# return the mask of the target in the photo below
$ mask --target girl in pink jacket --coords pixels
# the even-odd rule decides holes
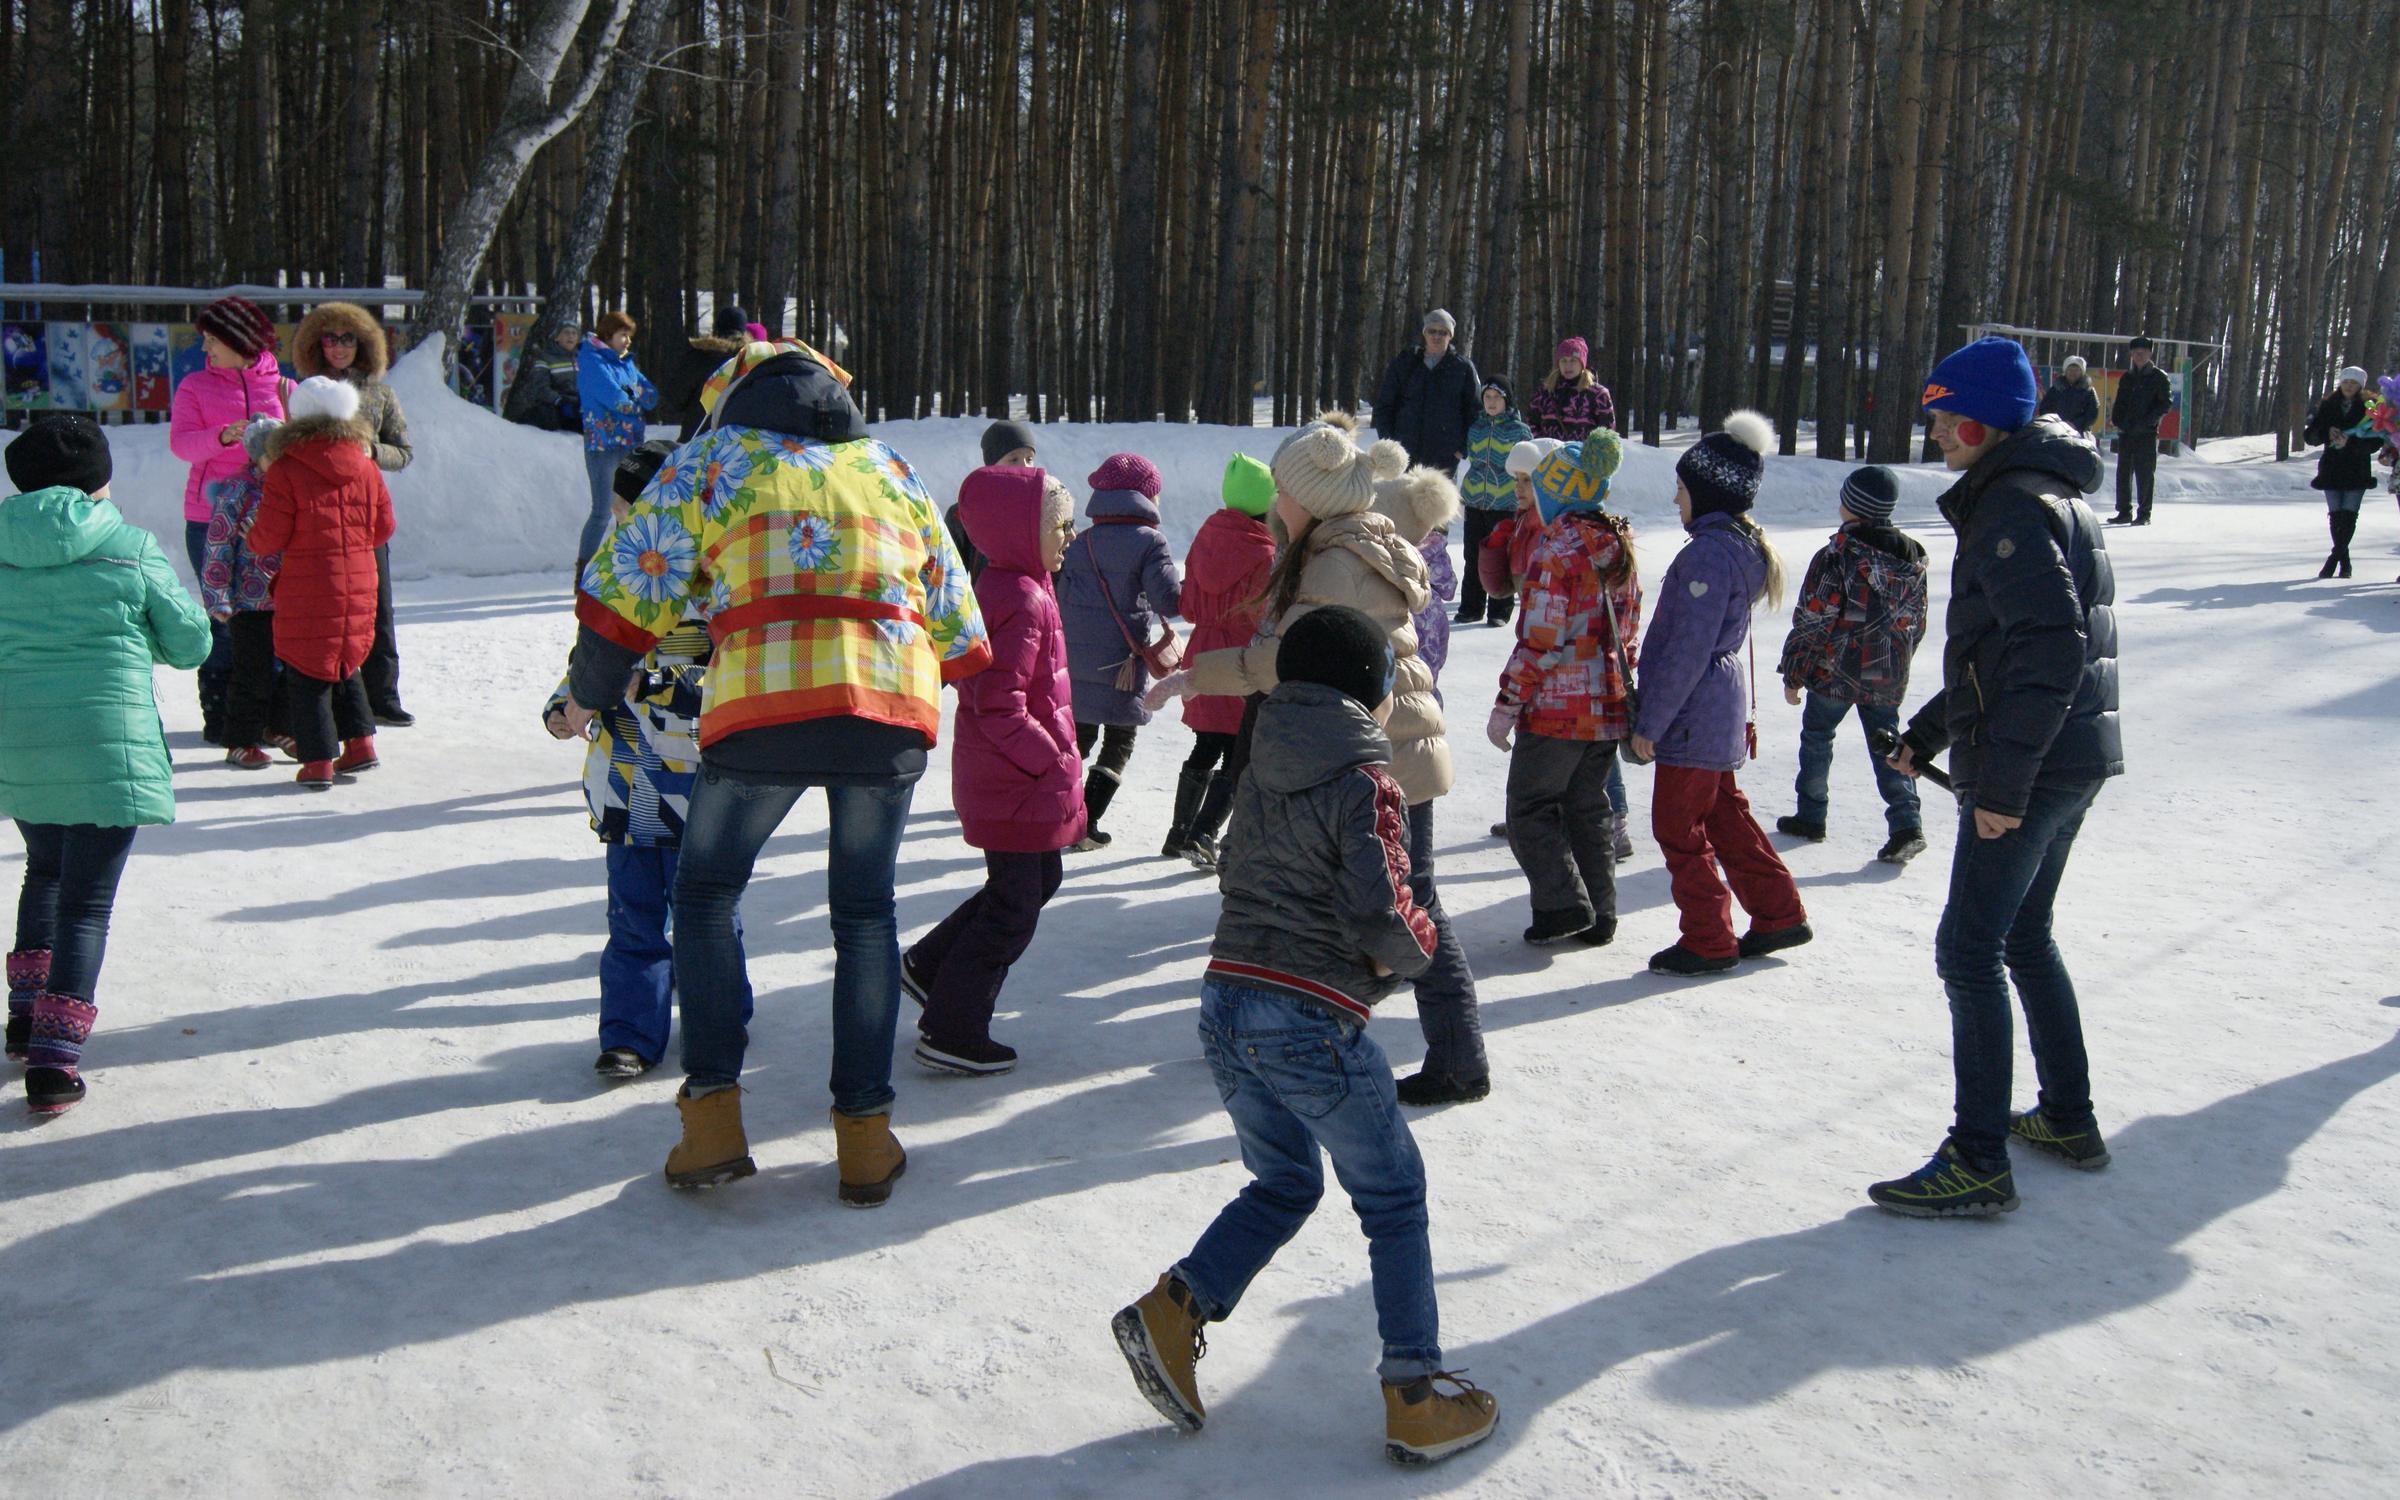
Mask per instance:
[[[1061,851],[1084,836],[1086,818],[1064,633],[1051,579],[1073,530],[1073,498],[1064,485],[1033,467],[1001,466],[975,470],[962,485],[957,514],[988,565],[974,584],[993,652],[989,668],[959,682],[953,758],[953,799],[967,843],[986,852],[987,884],[902,956],[902,987],[924,1007],[914,1057],[931,1068],[977,1076],[1006,1073],[1018,1055],[988,1035],[996,1000],[1010,969],[1032,941],[1041,911],[1061,884]]]
[[[255,418],[284,418],[283,382],[275,355],[276,331],[262,309],[240,297],[226,297],[204,307],[194,320],[201,332],[205,364],[177,385],[171,406],[170,449],[190,466],[185,492],[185,546],[196,586],[200,577],[210,521],[219,492],[227,487],[256,487],[260,479],[244,443],[244,430]],[[219,744],[232,670],[232,655],[228,624],[212,619],[212,650],[198,673],[205,741]]]

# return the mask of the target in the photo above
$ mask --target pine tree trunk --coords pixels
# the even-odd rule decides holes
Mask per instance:
[[[1914,259],[1920,238],[1931,240],[1910,197],[1917,179],[1927,100],[1925,78],[1926,0],[1901,0],[1888,201],[1881,264],[1882,287],[1871,458],[1886,462],[1905,461],[1915,420],[1915,355],[1909,339],[1910,300],[1915,287]]]
[[[612,65],[601,107],[591,131],[582,184],[569,226],[543,288],[545,295],[525,346],[538,349],[562,327],[581,322],[591,265],[609,222],[640,99],[650,81],[670,0],[631,0],[634,11],[624,30],[621,48]]]
[[[1155,413],[1157,296],[1155,242],[1157,205],[1157,141],[1160,22],[1158,0],[1131,0],[1126,38],[1124,131],[1116,186],[1118,215],[1114,251],[1106,394],[1109,421],[1148,421]]]
[[[1825,179],[1832,189],[1826,205],[1828,260],[1823,281],[1823,314],[1818,348],[1815,414],[1818,457],[1839,460],[1847,459],[1853,349],[1849,336],[1854,312],[1851,291],[1854,270],[1851,249],[1857,216],[1849,209],[1849,198],[1858,188],[1852,169],[1853,111],[1863,106],[1863,92],[1856,87],[1857,33],[1848,22],[1851,7],[1842,0],[1822,0],[1820,16],[1829,36],[1829,77],[1835,100],[1827,121],[1829,135]]]

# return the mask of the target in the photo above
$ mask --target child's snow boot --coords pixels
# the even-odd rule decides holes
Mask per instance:
[[[683,1128],[682,1138],[666,1160],[665,1172],[669,1185],[681,1188],[710,1187],[754,1174],[756,1169],[748,1150],[742,1119],[739,1087],[725,1087],[694,1097],[688,1083],[675,1096]]]
[[[1096,765],[1087,775],[1084,787],[1084,797],[1087,816],[1087,829],[1083,838],[1069,848],[1074,852],[1089,852],[1107,847],[1111,841],[1111,836],[1101,830],[1100,823],[1120,786],[1119,775]]]
[[[342,754],[334,765],[335,774],[345,776],[375,769],[379,764],[373,735],[369,735],[344,741]]]
[[[335,779],[335,760],[325,759],[303,762],[295,778],[296,782],[302,789],[319,792],[329,791],[333,788]]]
[[[840,1183],[838,1195],[841,1202],[852,1207],[877,1207],[889,1199],[895,1182],[905,1171],[907,1156],[890,1129],[888,1112],[853,1116],[835,1108],[829,1113],[836,1137]]]
[[[1438,1372],[1409,1382],[1382,1384],[1387,1421],[1386,1456],[1395,1463],[1414,1466],[1437,1462],[1479,1444],[1491,1435],[1499,1418],[1497,1398],[1450,1372]],[[1456,1388],[1454,1393],[1436,1390],[1436,1380]]]
[[[1782,928],[1764,931],[1755,929],[1739,938],[1738,956],[1747,959],[1761,958],[1773,953],[1805,944],[1813,940],[1813,931],[1805,920]]]
[[[1523,942],[1533,946],[1550,946],[1579,937],[1594,924],[1587,913],[1566,909],[1555,911],[1535,911],[1533,923],[1523,932]]]
[[[248,770],[262,770],[272,766],[272,758],[258,745],[243,745],[228,749],[225,758],[227,764],[237,769]]]
[[[35,1113],[48,1115],[62,1112],[85,1097],[86,1087],[79,1073],[81,1054],[97,1016],[94,1003],[75,997],[42,992],[33,999],[26,1052],[28,1102]]]
[[[1210,776],[1206,773],[1186,768],[1179,772],[1170,828],[1161,849],[1162,857],[1181,857],[1186,853],[1199,808],[1210,784]]]
[[[1512,617],[1516,600],[1512,597],[1489,597],[1487,601],[1486,623],[1493,627],[1506,626]]]
[[[1206,1353],[1205,1322],[1188,1288],[1171,1274],[1162,1274],[1153,1290],[1118,1312],[1112,1320],[1112,1329],[1141,1393],[1165,1419],[1186,1434],[1199,1432],[1206,1415],[1196,1384],[1196,1363]]]
[[[51,962],[51,951],[47,949],[29,949],[9,953],[6,963],[8,984],[5,1042],[6,1060],[22,1062],[26,1059],[30,1033],[32,1011],[36,998],[47,985]]]
[[[1234,775],[1220,766],[1210,777],[1207,789],[1195,814],[1185,845],[1184,855],[1197,869],[1215,869],[1218,862],[1217,838],[1230,812],[1237,785]]]
[[[1613,813],[1611,817],[1612,829],[1612,851],[1614,862],[1620,864],[1628,862],[1633,856],[1634,848],[1629,829],[1629,819],[1625,813]]]
[[[1719,957],[1702,955],[1679,942],[1652,955],[1648,963],[1649,972],[1675,977],[1698,977],[1730,971],[1738,965],[1738,957],[1732,954]]]
[[[1490,1075],[1464,1080],[1455,1075],[1424,1069],[1414,1075],[1397,1080],[1395,1089],[1398,1102],[1409,1107],[1422,1108],[1453,1104],[1479,1102],[1490,1095]]]
[[[996,1076],[1012,1070],[1019,1059],[1015,1050],[988,1038],[937,1038],[929,1034],[921,1036],[912,1053],[919,1063],[934,1070],[969,1076]]]

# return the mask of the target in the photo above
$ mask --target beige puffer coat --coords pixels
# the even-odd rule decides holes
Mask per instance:
[[[1277,620],[1263,623],[1249,645],[1196,655],[1189,664],[1193,695],[1241,695],[1270,692],[1279,684],[1274,662],[1283,631],[1306,612],[1325,605],[1348,605],[1386,628],[1395,660],[1394,707],[1387,729],[1393,751],[1392,772],[1412,806],[1442,796],[1452,786],[1453,768],[1431,668],[1419,658],[1413,616],[1432,599],[1426,565],[1414,542],[1400,537],[1390,520],[1371,511],[1313,522],[1302,543],[1309,551],[1294,604]]]

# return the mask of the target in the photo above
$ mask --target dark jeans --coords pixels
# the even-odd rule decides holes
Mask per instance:
[[[1520,730],[1510,756],[1507,781],[1507,825],[1510,848],[1527,877],[1535,913],[1572,913],[1584,927],[1616,916],[1613,806],[1608,791],[1619,748],[1617,741],[1584,741],[1550,737]]]
[[[284,715],[277,711],[282,669],[273,651],[273,611],[249,610],[234,612],[227,624],[231,646],[231,673],[227,689],[221,739],[228,748],[259,745],[283,727]]]
[[[808,786],[736,781],[704,765],[690,795],[674,897],[675,973],[682,1006],[684,1067],[691,1085],[733,1084],[740,1078],[747,1040],[741,1005],[748,986],[735,915],[760,851]],[[825,787],[831,811],[826,895],[835,952],[831,1086],[834,1107],[852,1116],[885,1112],[895,1096],[890,1080],[900,989],[894,895],[894,868],[916,779]]]
[[[399,665],[389,559],[389,544],[375,549],[378,579],[377,605],[372,646],[359,674],[372,710],[379,713],[390,713],[402,707],[399,691]]]
[[[2039,1082],[2041,1107],[2055,1119],[2072,1126],[2092,1120],[2088,1067],[2075,991],[2051,932],[2054,902],[2075,837],[2099,789],[2099,782],[2035,785],[2021,826],[1991,841],[1977,837],[1970,795],[1961,790],[1957,839],[1947,903],[1937,931],[1935,958],[1952,1016],[1956,1111],[1951,1137],[1962,1153],[1977,1163],[1995,1164],[2006,1160],[2013,1052],[2009,982],[2014,981]]]
[[[1388,1382],[1407,1382],[1442,1368],[1423,1162],[1399,1108],[1388,1059],[1363,1028],[1285,995],[1210,980],[1204,983],[1199,1031],[1204,1053],[1252,1178],[1174,1269],[1208,1321],[1229,1317],[1253,1279],[1306,1222],[1324,1194],[1323,1149],[1368,1238],[1374,1300],[1384,1354],[1378,1372]]]
[[[346,741],[373,736],[375,725],[361,673],[353,673],[337,683],[314,678],[286,665],[284,677],[284,691],[290,731],[302,762],[335,759]]]
[[[2154,498],[2158,443],[2155,433],[2143,434],[2124,433],[2118,439],[2116,483],[2116,513],[2119,517],[2136,516],[2145,520],[2151,515]],[[2133,498],[2138,480],[2138,513]]]
[[[1232,733],[1196,732],[1194,746],[1183,766],[1186,773],[1198,776],[1207,776],[1221,767],[1229,768],[1237,745],[1238,736]]]
[[[211,619],[210,624],[212,645],[209,655],[198,670],[199,695],[205,718],[215,718],[223,707],[231,669],[231,643],[228,623]],[[185,526],[185,545],[194,580],[194,596],[198,595],[198,581],[203,568],[208,522],[187,520]]]
[[[1470,621],[1484,619],[1487,614],[1488,598],[1481,581],[1479,563],[1484,544],[1490,535],[1509,515],[1505,512],[1466,507],[1463,512],[1463,539],[1462,552],[1457,564],[1459,591],[1458,619]]]
[[[135,837],[135,828],[27,823],[19,819],[16,824],[26,850],[26,864],[17,916],[15,951],[48,949],[52,955],[46,989],[50,993],[94,1002],[117,888]]]
[[[1799,818],[1822,825],[1829,811],[1829,785],[1837,730],[1853,705],[1812,690],[1805,695],[1795,794]],[[1884,758],[1869,750],[1876,783],[1886,805],[1887,828],[1892,835],[1921,828],[1922,816],[1915,779],[1893,769]],[[1870,745],[1877,729],[1898,733],[1898,707],[1855,706]]]
[[[595,450],[587,446],[584,451],[591,506],[579,536],[576,554],[579,566],[593,555],[613,523],[614,472],[630,449]]]
[[[987,883],[910,948],[910,966],[928,982],[928,997],[919,1029],[931,1040],[960,1042],[987,1040],[997,998],[1014,963],[1021,958],[1034,937],[1041,912],[1062,883],[1063,867],[1059,851],[1037,853],[986,851]]]
[[[663,1057],[670,1032],[673,1001],[673,950],[669,936],[670,907],[678,861],[677,848],[606,844],[609,937],[600,959],[599,1045],[603,1049],[630,1048],[652,1065]],[[744,966],[740,1009],[745,1026],[751,1018],[753,1004]],[[738,950],[742,932],[737,908],[734,933]]]
[[[1434,880],[1433,827],[1434,802],[1429,800],[1409,808],[1410,888],[1412,899],[1436,926],[1437,944],[1431,965],[1414,980],[1414,992],[1426,1048],[1425,1071],[1464,1080],[1486,1079],[1489,1069],[1480,1032],[1477,996],[1472,972],[1450,921],[1440,903]]]

